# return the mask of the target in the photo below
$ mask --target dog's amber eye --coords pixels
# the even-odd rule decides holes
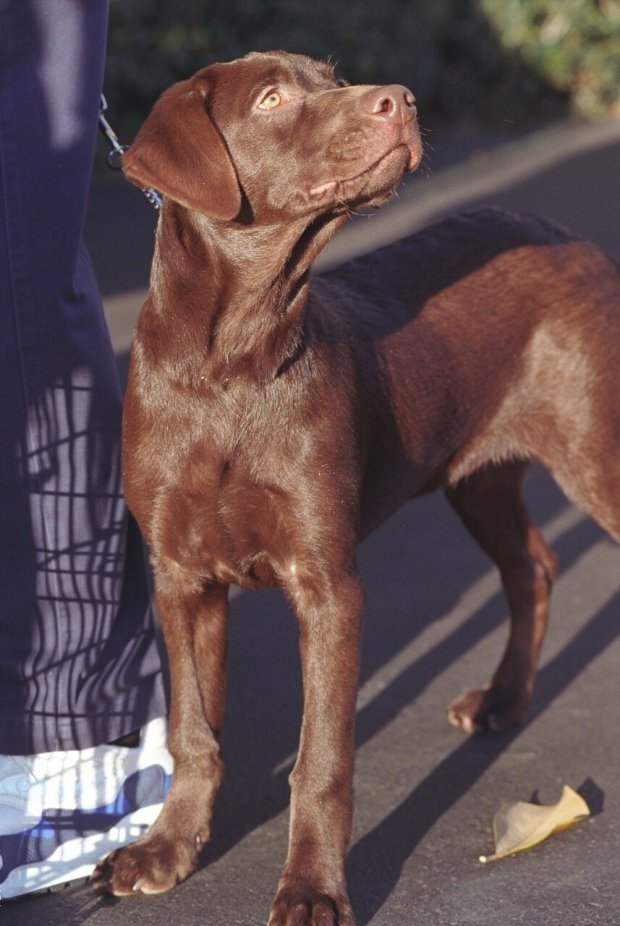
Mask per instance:
[[[258,105],[258,108],[265,110],[273,109],[280,105],[282,101],[282,96],[277,90],[270,90],[261,100]]]

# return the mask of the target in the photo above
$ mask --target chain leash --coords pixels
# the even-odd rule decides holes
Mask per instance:
[[[106,157],[106,162],[110,168],[117,171],[121,170],[121,161],[122,155],[127,149],[128,145],[121,145],[117,136],[104,115],[108,108],[107,102],[104,95],[101,94],[100,109],[98,120],[99,129],[111,148]],[[156,210],[160,210],[162,203],[162,196],[154,189],[148,188],[142,190],[147,199]]]

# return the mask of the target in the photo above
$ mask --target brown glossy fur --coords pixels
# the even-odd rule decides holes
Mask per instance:
[[[363,591],[355,566],[356,542],[410,498],[439,487],[500,570],[511,609],[511,635],[505,654],[489,685],[460,697],[450,708],[450,720],[467,731],[506,728],[520,720],[530,699],[555,570],[554,558],[524,510],[519,486],[529,460],[547,465],[569,496],[620,540],[620,280],[617,269],[592,246],[543,221],[488,210],[460,216],[310,282],[309,269],[315,256],[355,206],[382,203],[421,154],[412,97],[404,87],[342,87],[328,66],[301,57],[272,52],[205,69],[162,96],[124,160],[128,178],[164,192],[149,294],[134,338],[122,433],[126,496],[149,546],[171,669],[170,747],[175,759],[175,779],[161,815],[147,836],[101,863],[95,881],[116,894],[165,890],[190,873],[209,834],[213,801],[223,772],[218,743],[223,714],[228,584],[283,587],[299,619],[305,709],[298,756],[293,774],[289,852],[270,917],[269,926],[353,926],[343,870],[352,814],[353,732]]]

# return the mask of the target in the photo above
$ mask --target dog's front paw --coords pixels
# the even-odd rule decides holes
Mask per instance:
[[[339,893],[332,896],[312,888],[311,884],[300,884],[296,885],[282,885],[278,891],[270,915],[268,926],[355,926],[355,921],[347,895]]]
[[[196,846],[190,846],[159,835],[147,836],[130,845],[116,850],[98,864],[91,878],[91,882],[96,890],[119,896],[140,892],[148,894],[165,892],[187,877],[195,868],[198,854]]]
[[[486,731],[503,732],[522,722],[529,702],[529,696],[516,695],[512,692],[503,691],[491,686],[486,688],[468,691],[453,702],[448,709],[448,718],[453,725],[469,734]]]

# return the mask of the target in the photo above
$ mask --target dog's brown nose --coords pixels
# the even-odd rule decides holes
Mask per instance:
[[[401,85],[390,85],[373,88],[361,98],[362,107],[366,113],[388,122],[398,122],[402,123],[410,120],[416,114],[415,98],[409,89]]]

